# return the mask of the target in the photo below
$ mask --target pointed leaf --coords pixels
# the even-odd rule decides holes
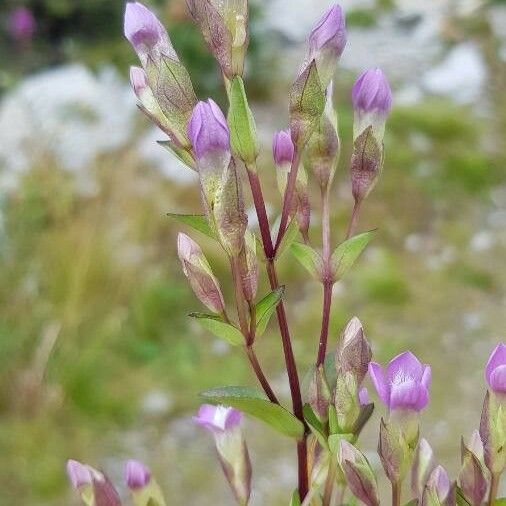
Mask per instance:
[[[327,435],[323,426],[315,414],[313,410],[309,404],[305,404],[303,408],[304,419],[305,419],[311,431],[317,439],[320,444],[323,448],[328,448],[327,441]]]
[[[305,244],[296,242],[291,245],[290,250],[292,254],[307,270],[311,275],[317,279],[320,279],[320,275],[322,268],[322,262],[321,255],[314,250],[309,246]]]
[[[208,401],[233,407],[264,422],[279,432],[289,437],[299,438],[303,435],[304,429],[303,423],[281,405],[270,402],[262,393],[255,389],[246,387],[228,386],[205,391],[200,395]]]
[[[375,234],[375,231],[373,230],[352,237],[339,245],[334,252],[332,256],[332,261],[335,272],[335,279],[341,279],[344,274],[350,269]]]
[[[292,219],[289,224],[283,237],[277,249],[276,254],[276,260],[279,260],[290,248],[293,243],[297,237],[299,230],[298,224],[296,219]]]
[[[195,319],[202,327],[211,332],[215,336],[225,340],[235,346],[244,344],[245,339],[241,331],[231,324],[224,321],[218,316],[201,313],[191,313],[189,316]]]
[[[298,490],[294,490],[290,501],[289,506],[301,506],[301,502]]]
[[[167,216],[174,219],[180,223],[182,223],[191,227],[195,230],[204,234],[209,237],[214,239],[215,237],[210,227],[206,216],[204,215],[181,214],[173,213],[167,213]]]
[[[285,290],[285,286],[280,286],[265,297],[256,304],[256,335],[260,337],[264,333],[268,323],[273,313],[284,294]]]

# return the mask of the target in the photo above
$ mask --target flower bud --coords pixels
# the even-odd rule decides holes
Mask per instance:
[[[84,486],[92,484],[93,478],[89,466],[83,464],[75,460],[70,459],[67,461],[66,468],[68,477],[74,489],[79,490]]]
[[[491,354],[487,363],[485,371],[485,376],[490,389],[495,393],[501,395],[501,394],[506,396],[506,343],[499,343]]]
[[[332,182],[337,164],[338,160],[340,143],[338,135],[337,114],[333,106],[333,84],[331,80],[326,92],[326,102],[324,114],[321,117],[318,127],[312,135],[308,143],[306,150],[306,164],[312,171],[319,185],[323,189],[329,186]]]
[[[353,317],[342,332],[336,355],[336,368],[344,373],[349,372],[355,376],[357,385],[361,385],[367,373],[372,354],[369,343],[364,335],[362,324],[357,317]]]
[[[348,485],[354,496],[368,506],[377,506],[380,504],[376,479],[373,471],[367,459],[355,446],[341,438],[339,452],[339,462],[345,476]]]
[[[188,6],[193,19],[199,27],[210,51],[218,62],[224,75],[230,80],[237,75],[242,76],[244,67],[244,59],[249,42],[248,29],[248,9],[247,0],[224,1],[220,0],[188,0]]]
[[[455,505],[455,488],[450,482],[447,472],[441,465],[438,465],[431,473],[425,486],[421,503],[422,506],[451,506]]]
[[[340,372],[337,377],[336,382],[334,402],[339,428],[342,433],[352,433],[360,414],[361,408],[358,393],[358,388],[355,376],[350,372]]]
[[[251,488],[251,465],[248,450],[240,427],[242,416],[240,412],[232,408],[205,404],[200,407],[198,414],[194,419],[196,423],[207,429],[213,434],[219,458],[224,472],[237,500],[241,504],[248,504]]]
[[[315,60],[319,76],[322,84],[322,88],[325,89],[331,80],[336,68],[339,59],[346,45],[347,37],[345,23],[345,17],[341,7],[337,4],[334,4],[324,13],[311,32],[309,38],[309,51],[307,61]]]
[[[356,201],[364,199],[374,187],[381,173],[383,162],[383,139],[386,119],[391,108],[392,98],[390,87],[387,78],[380,69],[369,69],[360,76],[353,87],[352,100],[355,113],[354,124],[354,143],[350,169],[353,195]]]
[[[437,465],[435,460],[433,451],[426,439],[422,438],[419,442],[415,454],[413,466],[411,472],[411,488],[414,496],[420,501],[421,501],[424,489],[430,475]]]
[[[332,394],[326,378],[324,370],[322,366],[318,366],[313,373],[309,387],[308,401],[313,411],[321,422],[324,423],[328,420],[328,409],[332,399]]]
[[[412,453],[406,441],[402,430],[397,424],[391,421],[385,421],[382,417],[380,425],[380,433],[378,445],[378,453],[386,475],[391,483],[398,483],[403,480],[409,468],[412,458]]]
[[[10,35],[16,40],[22,42],[30,41],[34,36],[37,26],[36,21],[31,10],[26,7],[18,7],[10,14],[8,27]]]
[[[288,166],[288,171],[291,165],[294,153],[294,146],[291,137],[290,130],[286,129],[275,133],[273,140],[273,156],[275,163],[278,167],[284,166]]]
[[[134,490],[141,489],[147,486],[151,479],[151,473],[149,469],[142,463],[136,460],[128,460],[125,465],[125,482],[130,490]]]
[[[488,486],[488,482],[485,468],[483,462],[484,451],[480,436],[478,431],[474,431],[467,446],[463,438],[461,444],[461,467],[458,481],[463,494],[467,501],[473,506],[480,506],[485,498]]]
[[[495,395],[489,391],[487,391],[481,416],[480,425],[480,435],[484,448],[484,461],[491,474],[496,475],[500,475],[506,467],[506,453],[504,450],[506,447],[506,405],[504,395]]]
[[[100,478],[94,479],[93,484],[93,500],[92,504],[98,506],[122,506],[120,498],[118,493],[110,481],[106,476],[102,475]]]
[[[185,234],[179,232],[177,245],[178,247],[178,255],[182,264],[184,274],[188,279],[195,294],[200,301],[214,313],[221,314],[225,311],[225,306],[219,283],[214,275],[208,262],[198,244]]]
[[[245,299],[249,302],[254,301],[257,292],[258,284],[258,265],[256,253],[256,236],[248,230],[246,230],[244,238],[245,238],[243,254],[240,255],[240,270],[242,286]]]

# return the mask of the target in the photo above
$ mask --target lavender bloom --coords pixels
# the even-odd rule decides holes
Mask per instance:
[[[277,166],[282,166],[286,164],[291,165],[294,153],[294,146],[291,137],[290,130],[286,129],[275,133],[273,140],[273,157],[275,162]]]
[[[93,481],[93,476],[89,466],[83,464],[75,460],[70,459],[67,461],[66,468],[67,474],[73,488],[77,490],[86,485],[91,485]]]
[[[9,20],[9,32],[14,39],[20,41],[28,41],[32,38],[36,30],[36,22],[31,10],[25,7],[17,7],[11,14]]]
[[[139,2],[128,2],[125,9],[124,26],[124,33],[126,37],[132,45],[144,65],[147,63],[148,55],[157,60],[163,55],[167,56],[173,59],[178,60],[177,56],[170,42],[167,32],[159,20],[149,9]]]
[[[354,109],[363,113],[377,113],[386,116],[390,112],[392,104],[392,94],[388,80],[380,68],[374,68],[367,70],[361,74],[355,83],[352,90],[352,101]]]
[[[383,403],[387,406],[390,411],[397,410],[405,410],[419,412],[427,405],[429,398],[429,390],[431,379],[431,367],[423,364],[409,351],[400,354],[390,361],[385,372],[378,363],[372,362],[369,365],[369,373],[378,395]]]
[[[188,135],[192,143],[195,154],[198,160],[210,155],[215,154],[230,153],[230,136],[227,122],[220,108],[211,98],[204,102],[200,100],[195,107],[188,125]]]
[[[492,352],[487,363],[485,371],[485,376],[491,390],[498,394],[506,394],[506,343],[499,343]]]
[[[194,421],[201,426],[215,434],[224,432],[239,426],[242,419],[242,413],[239,411],[233,408],[221,406],[215,406],[207,404],[203,404],[200,408],[197,416],[193,417]]]
[[[307,62],[316,61],[317,68],[323,89],[325,89],[329,83],[335,70],[337,62],[345,48],[347,39],[344,14],[341,7],[337,4],[334,4],[324,13],[311,32],[309,39],[309,53],[307,58]]]
[[[135,490],[142,489],[148,485],[151,479],[151,473],[148,467],[142,463],[136,460],[131,459],[127,461],[125,465],[124,476],[125,482],[130,490]]]

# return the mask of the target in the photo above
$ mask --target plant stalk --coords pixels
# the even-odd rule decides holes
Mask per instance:
[[[400,506],[401,502],[401,483],[399,482],[392,482],[392,506]]]
[[[500,475],[497,473],[492,473],[491,476],[490,485],[489,496],[487,501],[487,505],[489,506],[493,506],[494,503],[498,492],[499,483],[500,479]]]
[[[354,235],[358,222],[361,206],[362,201],[360,200],[355,200],[351,218],[349,224],[347,232],[346,239],[348,239]]]
[[[279,405],[279,402],[266,377],[263,372],[255,352],[252,346],[246,346],[245,349],[252,368],[256,375],[265,393],[271,402]]]

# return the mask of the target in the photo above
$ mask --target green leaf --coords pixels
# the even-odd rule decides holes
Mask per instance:
[[[162,140],[157,142],[157,144],[164,148],[172,154],[178,159],[188,168],[194,171],[196,171],[195,165],[195,161],[190,153],[186,150],[175,145],[169,140]]]
[[[284,294],[285,290],[285,286],[280,286],[270,293],[256,304],[255,312],[256,314],[256,336],[260,336],[264,333],[268,323],[274,311]]]
[[[305,145],[318,125],[325,106],[325,94],[318,73],[314,59],[297,78],[292,87],[290,95],[290,124],[291,130],[295,135],[296,144],[299,149]]]
[[[215,237],[210,227],[206,215],[192,215],[172,213],[166,213],[170,218],[174,219],[180,223],[182,223],[191,227],[195,230],[204,234],[211,238],[215,239]]]
[[[314,412],[312,408],[309,404],[305,404],[303,407],[304,420],[305,419],[311,431],[315,436],[320,444],[325,448],[328,448],[327,441],[327,435],[323,425],[317,417]]]
[[[235,76],[231,83],[229,96],[230,106],[228,114],[228,123],[230,131],[230,139],[233,152],[239,156],[245,163],[252,164],[258,156],[259,149],[255,121],[247,100],[243,81],[240,76]]]
[[[299,494],[297,488],[293,493],[290,501],[289,506],[301,506],[301,502]]]
[[[375,234],[375,229],[352,237],[339,245],[334,252],[332,256],[332,262],[336,279],[341,279],[344,274],[351,268],[362,252]]]
[[[314,278],[320,279],[320,275],[322,266],[322,262],[321,255],[314,250],[309,246],[302,243],[295,242],[291,245],[290,250],[293,255],[308,271]]]
[[[359,416],[357,420],[353,429],[353,433],[359,436],[363,428],[368,421],[372,415],[374,411],[374,403],[369,403],[369,404],[362,406]]]
[[[235,346],[244,344],[245,339],[241,331],[231,324],[224,322],[219,316],[201,313],[192,313],[188,315],[195,319],[202,327],[211,332],[215,336],[225,340]]]
[[[258,390],[246,387],[234,386],[228,386],[205,391],[200,395],[207,401],[233,407],[264,422],[279,432],[289,437],[296,438],[302,437],[304,430],[303,423],[282,406],[271,402]]]
[[[506,506],[506,497],[502,497],[504,498],[499,498],[494,501],[493,504],[495,506]]]
[[[296,219],[292,219],[289,224],[277,249],[276,254],[276,259],[279,260],[290,248],[293,243],[297,237],[299,230],[298,224]]]

